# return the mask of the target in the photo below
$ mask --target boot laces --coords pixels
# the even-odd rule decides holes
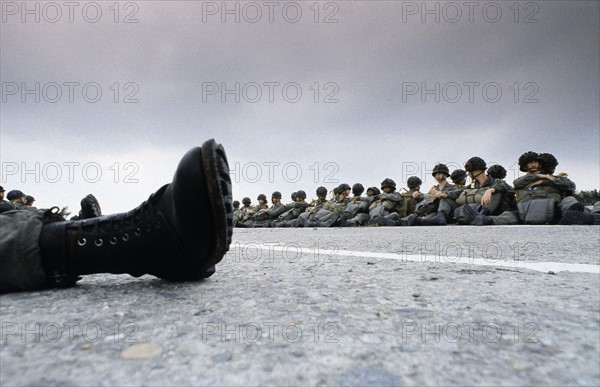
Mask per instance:
[[[156,216],[155,205],[164,191],[164,187],[149,196],[149,198],[134,209],[126,213],[117,215],[111,215],[78,222],[76,234],[77,244],[83,248],[88,242],[85,236],[86,231],[101,235],[92,243],[97,247],[101,247],[105,242],[101,234],[113,234],[108,239],[107,243],[111,245],[116,245],[119,241],[128,242],[132,237],[138,237],[145,233],[149,233],[162,227],[160,218]]]

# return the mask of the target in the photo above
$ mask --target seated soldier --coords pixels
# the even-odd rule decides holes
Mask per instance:
[[[305,201],[306,197],[306,191],[300,190],[294,193],[295,201],[290,203],[285,206],[285,211],[279,215],[277,219],[272,221],[271,224],[272,227],[292,227],[299,216],[307,209],[309,204]]]
[[[400,215],[407,216],[415,213],[417,204],[424,200],[425,196],[420,190],[422,184],[422,180],[416,176],[410,176],[407,181],[408,191],[400,194],[404,200],[404,209]]]
[[[305,227],[307,221],[314,221],[315,214],[327,203],[327,190],[324,186],[319,186],[316,190],[317,199],[312,201],[306,211],[299,215],[299,216],[294,224],[294,227]]]
[[[251,199],[248,197],[244,197],[242,200],[243,207],[237,212],[236,217],[237,221],[235,223],[237,227],[242,228],[246,228],[251,227],[251,225],[255,211],[251,204]]]
[[[378,187],[369,187],[367,190],[367,197],[361,197],[359,202],[355,200],[351,201],[344,209],[340,217],[339,224],[340,227],[354,227],[366,225],[370,218],[369,215],[369,207],[377,199],[381,192]]]
[[[485,216],[492,215],[498,215],[502,213],[503,209],[502,205],[504,200],[504,196],[508,191],[508,185],[485,174],[487,166],[484,160],[478,157],[473,157],[465,163],[465,169],[468,173],[471,180],[471,184],[462,189],[460,196],[455,201],[454,205],[458,205],[454,212],[454,216],[459,224],[471,224],[471,220],[469,215],[473,210]]]
[[[267,203],[267,199],[265,194],[259,194],[257,198],[258,203],[254,208],[255,213],[257,213],[259,211],[264,209],[265,210],[269,208],[268,204]]]
[[[34,197],[30,195],[26,195],[25,204],[24,206],[28,208],[32,208],[35,209],[37,208],[33,207],[33,203],[35,202],[35,198]]]
[[[309,220],[306,225],[308,227],[331,227],[339,224],[340,216],[342,212],[350,202],[349,196],[351,191],[351,187],[347,183],[343,183],[334,189],[334,192],[337,192],[335,199],[331,200],[324,204],[322,208],[315,213],[313,220]]]
[[[254,217],[252,224],[252,228],[262,228],[271,226],[271,222],[279,217],[282,213],[286,211],[286,207],[281,203],[282,195],[278,190],[272,193],[271,203],[272,201],[272,206],[267,209],[262,209],[258,210]]]
[[[65,220],[58,208],[7,212],[0,214],[0,292],[72,287],[83,275],[101,273],[128,274],[138,277],[145,274],[150,274],[169,281],[195,281],[211,276],[215,271],[215,266],[229,249],[232,233],[232,202],[228,163],[223,147],[210,139],[200,147],[192,148],[180,161],[172,182],[163,186],[139,206],[129,212],[73,221]]]
[[[382,181],[381,186],[382,191],[372,203],[369,208],[369,215],[370,219],[367,225],[380,225],[380,221],[386,222],[379,218],[385,218],[392,221],[398,220],[401,218],[400,213],[402,209],[402,204],[404,200],[396,190],[396,183],[391,178],[387,178]]]
[[[458,190],[461,190],[466,184],[466,180],[467,174],[465,170],[461,169],[455,169],[450,176],[450,177],[452,181]]]
[[[491,178],[497,180],[499,184],[505,185],[506,192],[503,198],[503,202],[501,204],[501,211],[496,212],[512,211],[516,210],[515,192],[513,187],[507,183],[505,179],[507,175],[506,169],[500,165],[496,164],[489,167],[487,171],[487,175]]]
[[[467,215],[471,223],[475,225],[513,225],[522,223],[533,224],[542,224],[555,223],[559,218],[559,211],[555,211],[557,206],[563,212],[571,210],[583,214],[583,206],[577,202],[575,198],[566,195],[574,190],[575,184],[565,176],[554,176],[545,172],[553,171],[557,164],[552,167],[553,162],[549,158],[545,158],[547,165],[543,167],[543,160],[538,153],[529,151],[519,157],[518,163],[521,171],[527,173],[523,176],[518,178],[514,181],[518,211],[506,211],[498,216],[490,216],[467,209]]]
[[[452,184],[448,183],[447,179],[450,175],[448,167],[444,164],[438,163],[432,171],[432,175],[438,183],[431,188],[424,198],[415,209],[415,213],[406,218],[406,225],[421,225],[425,226],[434,225],[445,225],[452,216],[452,212],[456,206],[454,200],[460,195],[460,191]]]
[[[5,198],[5,190],[1,185],[0,187],[0,213],[2,213],[8,211],[15,210],[15,206],[13,204],[3,198]]]
[[[6,196],[11,205],[16,209],[23,209],[25,208],[26,200],[26,196],[22,191],[18,190],[12,190],[8,192]]]
[[[350,200],[355,202],[359,202],[363,199],[361,195],[365,192],[364,186],[360,183],[355,183],[352,187],[352,195],[353,195],[350,199]]]

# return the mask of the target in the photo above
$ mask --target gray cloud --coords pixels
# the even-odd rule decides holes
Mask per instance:
[[[146,2],[137,2],[139,23],[129,24],[121,21],[132,9],[121,10],[119,23],[114,23],[108,2],[99,2],[104,13],[99,23],[61,20],[57,23],[23,23],[10,14],[1,25],[1,82],[7,83],[94,82],[102,87],[102,100],[90,104],[79,94],[71,104],[64,95],[59,102],[21,103],[19,95],[6,97],[0,108],[2,162],[103,159],[104,153],[121,163],[134,157],[143,179],[131,186],[81,182],[51,184],[3,176],[4,187],[20,185],[50,205],[63,200],[72,205],[86,192],[104,190],[107,210],[124,210],[169,179],[179,154],[213,136],[225,145],[232,163],[299,163],[304,177],[294,184],[281,176],[253,183],[242,179],[234,186],[240,195],[303,188],[311,192],[321,183],[332,189],[334,182],[323,183],[326,162],[335,163],[337,180],[375,185],[388,175],[400,182],[405,180],[403,165],[424,164],[430,169],[436,161],[461,163],[474,154],[510,167],[522,152],[532,149],[554,153],[581,190],[600,187],[599,69],[599,6],[597,2],[537,2],[536,23],[523,23],[523,18],[533,10],[520,1],[519,23],[515,23],[511,3],[497,2],[504,12],[497,23],[489,23],[477,12],[471,24],[464,15],[458,23],[420,21],[420,15],[403,15],[402,9],[412,2],[336,2],[338,23],[322,23],[324,16],[335,9],[323,9],[326,3],[320,2],[320,23],[313,22],[312,2],[299,2],[303,12],[299,23],[288,23],[277,12],[273,24],[264,18],[257,23],[220,22],[217,14],[202,21],[202,8],[207,2]],[[230,94],[227,103],[221,103],[219,94],[202,99],[203,84],[225,82],[230,89],[238,81],[242,87],[254,81],[261,85],[262,97],[257,103],[235,102]],[[440,103],[431,95],[402,95],[407,83],[431,87],[440,82]],[[297,103],[288,103],[281,93],[284,84],[298,83],[303,95]],[[487,83],[499,84],[503,93],[498,102],[488,102],[481,89]],[[466,82],[478,82],[472,104],[468,101]],[[462,97],[455,103],[446,102],[454,97],[451,82],[461,86]],[[265,82],[279,82],[271,104]],[[117,190],[124,190],[132,199],[114,199]],[[122,103],[132,92],[139,103]],[[338,103],[322,103],[331,92]],[[119,103],[115,103],[114,83],[118,81]],[[169,155],[161,164],[156,161],[161,152]],[[316,162],[321,170],[319,179],[314,178]],[[316,82],[319,89],[318,103],[314,102]],[[56,190],[69,192],[55,198]],[[528,96],[538,103],[523,103]],[[480,9],[492,2],[480,2]]]

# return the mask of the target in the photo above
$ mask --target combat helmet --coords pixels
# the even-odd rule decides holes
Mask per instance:
[[[506,177],[507,173],[506,169],[500,165],[496,164],[497,165],[493,165],[488,168],[487,173],[491,178],[496,179],[502,180]]]
[[[382,190],[387,187],[391,188],[395,190],[396,188],[396,183],[391,178],[387,178],[383,180],[381,184],[381,188]]]
[[[294,201],[296,200],[297,196],[297,192],[292,192],[291,195],[291,200]]]
[[[282,194],[278,191],[274,191],[272,194],[272,198],[282,199],[280,198],[282,198]]]
[[[296,193],[296,197],[299,199],[306,199],[307,195],[305,191],[301,190],[298,190]]]
[[[325,187],[321,186],[317,188],[316,193],[317,196],[326,196],[327,194],[327,189]]]
[[[265,194],[260,194],[259,196],[258,194],[257,200],[264,200],[266,201],[267,199]]]
[[[412,176],[408,178],[407,183],[408,188],[411,189],[416,188],[422,184],[422,180],[418,177],[416,176]]]
[[[344,183],[343,183],[338,186],[338,193],[342,193],[346,190],[352,189],[351,188],[348,184]]]
[[[449,170],[447,166],[445,164],[439,163],[435,165],[432,171],[432,176],[434,176],[434,178],[437,173],[444,173],[448,178],[450,175]]]
[[[465,171],[467,172],[478,171],[476,170],[485,171],[487,167],[487,166],[485,161],[479,157],[471,157],[465,164]]]
[[[360,196],[364,191],[365,190],[363,185],[361,183],[357,183],[352,186],[352,194],[355,196]]]
[[[370,191],[373,191],[375,196],[380,194],[381,192],[379,188],[375,187],[369,187],[367,190],[367,194],[369,190]]]
[[[244,204],[251,203],[251,199],[249,197],[245,197],[242,199],[242,203]]]
[[[456,184],[466,179],[467,175],[466,171],[462,169],[455,169],[450,176],[451,180]]]
[[[554,174],[556,168],[559,163],[558,161],[552,154],[548,153],[541,153],[543,154],[539,154],[540,163],[541,163],[540,171],[545,174],[550,174],[550,175]]]
[[[527,164],[532,161],[537,161],[541,163],[540,155],[537,152],[529,151],[520,156],[518,160],[519,167],[520,171],[525,172],[527,172]]]

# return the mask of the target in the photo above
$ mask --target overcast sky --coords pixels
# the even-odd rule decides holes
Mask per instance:
[[[235,199],[280,190],[286,199],[293,190],[305,189],[311,198],[319,184],[331,189],[342,182],[373,186],[390,176],[402,187],[410,175],[422,176],[427,188],[434,183],[429,173],[437,161],[449,164],[452,171],[473,155],[506,167],[511,182],[517,175],[516,159],[525,151],[552,152],[559,160],[558,172],[567,172],[580,189],[600,188],[599,41],[600,7],[598,1],[478,2],[335,1],[329,2],[249,2],[151,1],[121,2],[107,1],[64,3],[2,1],[0,40],[2,97],[0,106],[2,186],[34,195],[37,207],[68,206],[76,213],[81,196],[94,192],[107,214],[131,209],[171,179],[179,159],[189,149],[212,137],[225,146],[233,172]]]

